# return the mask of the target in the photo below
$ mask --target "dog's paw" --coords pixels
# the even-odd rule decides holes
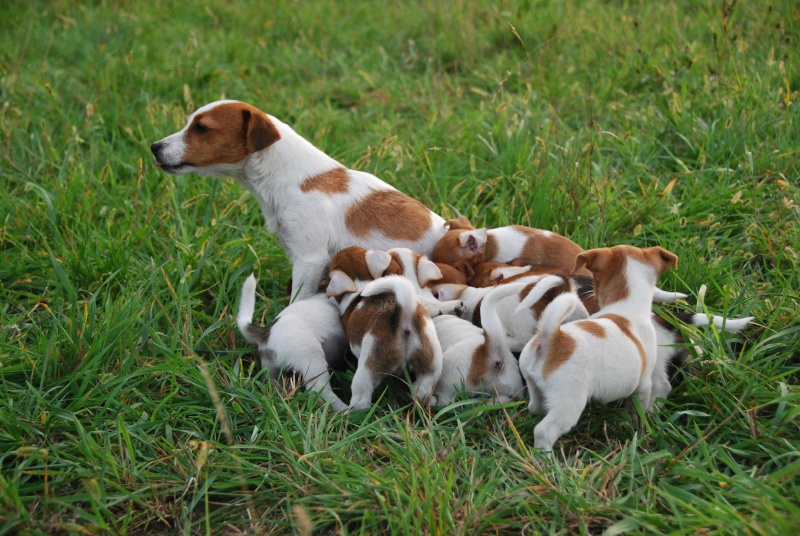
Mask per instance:
[[[467,310],[466,306],[463,302],[459,301],[458,302],[456,306],[454,306],[452,314],[460,318],[464,316]]]

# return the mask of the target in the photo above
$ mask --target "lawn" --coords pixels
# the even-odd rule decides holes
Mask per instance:
[[[800,297],[800,9],[796,2],[541,0],[378,2],[31,1],[4,5],[0,25],[0,524],[1,534],[377,534],[650,534],[795,534],[800,532],[800,335],[796,321]],[[586,247],[620,244],[660,245],[680,256],[678,269],[663,275],[659,286],[691,295],[676,308],[757,319],[736,336],[710,329],[691,333],[696,345],[667,403],[635,431],[620,405],[590,405],[576,429],[562,438],[552,462],[533,450],[534,418],[522,402],[494,408],[467,398],[433,411],[413,404],[402,382],[387,386],[367,415],[334,415],[296,385],[278,389],[261,373],[234,322],[240,286],[252,271],[259,279],[257,319],[266,325],[286,304],[290,264],[252,197],[233,180],[167,176],[154,166],[149,144],[182,127],[189,111],[221,97],[244,100],[281,119],[346,166],[374,173],[448,218],[462,213],[486,227],[517,223],[558,231]],[[333,383],[346,389],[349,373],[339,373]],[[709,287],[703,304],[697,304],[700,285]]]

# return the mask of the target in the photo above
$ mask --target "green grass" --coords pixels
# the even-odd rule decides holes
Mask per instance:
[[[191,534],[285,533],[406,534],[558,533],[791,534],[800,531],[800,369],[797,312],[800,300],[800,148],[800,11],[794,2],[622,2],[586,1],[298,2],[74,2],[11,2],[0,22],[0,534],[172,533]],[[411,404],[402,385],[390,386],[369,414],[344,417],[325,411],[301,389],[285,392],[267,383],[232,321],[241,284],[252,270],[259,276],[259,320],[269,322],[285,304],[290,265],[252,198],[233,181],[166,176],[153,166],[148,145],[183,125],[188,111],[223,96],[245,100],[288,122],[318,146],[350,167],[373,172],[447,217],[461,212],[485,226],[520,223],[559,231],[588,247],[622,243],[660,245],[680,255],[679,269],[663,277],[661,287],[691,293],[708,284],[707,306],[712,312],[758,318],[742,335],[717,334],[713,329],[695,334],[703,355],[692,357],[668,403],[635,433],[620,406],[590,406],[575,430],[561,439],[555,463],[532,452],[534,418],[521,403],[493,409],[469,399],[432,413]]]

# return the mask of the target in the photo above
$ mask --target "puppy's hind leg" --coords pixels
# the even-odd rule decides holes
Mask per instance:
[[[569,392],[552,400],[548,400],[549,411],[542,421],[534,429],[534,447],[542,448],[549,454],[552,450],[552,445],[564,434],[573,428],[579,420],[588,400],[586,393],[574,392]]]
[[[314,391],[319,393],[320,397],[324,402],[329,403],[332,409],[337,412],[343,412],[347,410],[347,406],[333,391],[330,386],[330,374],[327,367],[327,362],[323,359],[322,361],[315,359],[303,373],[303,378],[307,389]]]

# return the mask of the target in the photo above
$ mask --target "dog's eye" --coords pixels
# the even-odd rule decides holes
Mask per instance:
[[[210,129],[206,126],[200,123],[195,123],[192,128],[192,129],[195,133],[202,134],[208,132]]]

